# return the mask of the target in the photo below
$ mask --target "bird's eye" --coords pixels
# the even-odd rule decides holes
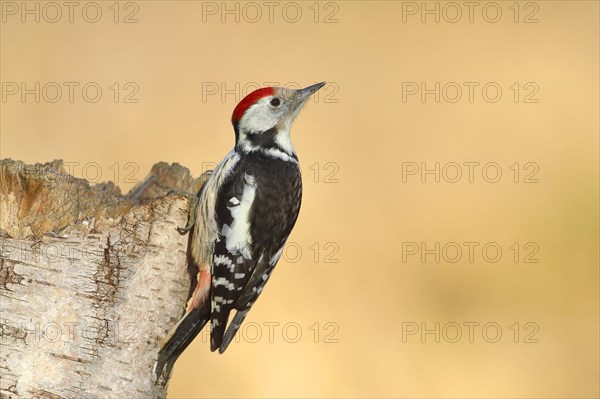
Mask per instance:
[[[274,107],[278,107],[281,103],[280,99],[276,97],[274,98],[270,101],[270,104]]]

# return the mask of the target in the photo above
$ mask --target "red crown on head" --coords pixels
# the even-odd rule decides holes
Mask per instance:
[[[248,108],[250,107],[262,98],[273,95],[276,90],[272,87],[264,87],[256,90],[250,93],[245,97],[241,100],[235,108],[232,115],[232,123],[238,122],[242,117]]]

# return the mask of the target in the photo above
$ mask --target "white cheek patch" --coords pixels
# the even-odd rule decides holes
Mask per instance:
[[[273,113],[269,102],[271,97],[265,97],[247,109],[240,121],[239,126],[247,132],[260,132],[265,131],[275,126],[277,122],[277,118],[274,111]]]
[[[260,151],[266,155],[272,157],[279,158],[285,161],[297,162],[295,155],[296,153],[291,141],[290,130],[293,118],[286,120],[284,115],[287,111],[283,108],[276,112],[270,104],[272,97],[265,97],[247,109],[239,124],[238,147],[244,152]],[[253,144],[248,135],[257,134],[262,134],[259,132],[265,132],[275,127],[277,128],[277,133],[274,139],[278,148],[266,148]]]

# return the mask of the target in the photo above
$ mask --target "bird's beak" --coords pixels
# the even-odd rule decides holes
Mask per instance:
[[[322,82],[315,84],[302,89],[296,90],[297,100],[298,98],[298,104],[301,105],[305,103],[312,94],[313,94],[321,88],[327,83],[325,82]]]
[[[289,116],[287,120],[290,125],[297,115],[312,95],[326,84],[325,82],[321,82],[307,87],[302,89],[296,90],[293,92],[288,116]]]

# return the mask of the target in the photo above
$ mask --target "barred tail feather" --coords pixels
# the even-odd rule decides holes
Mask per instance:
[[[210,311],[206,306],[198,309],[194,309],[186,313],[180,321],[171,331],[165,340],[159,352],[158,360],[155,369],[157,380],[159,380],[165,366],[164,379],[168,380],[175,362],[179,356],[189,345],[206,324],[210,318]]]
[[[245,318],[248,313],[249,309],[248,309],[241,311],[242,310],[237,310],[235,315],[233,319],[230,323],[224,336],[219,348],[219,353],[223,354],[235,336],[238,330],[242,324]]]

